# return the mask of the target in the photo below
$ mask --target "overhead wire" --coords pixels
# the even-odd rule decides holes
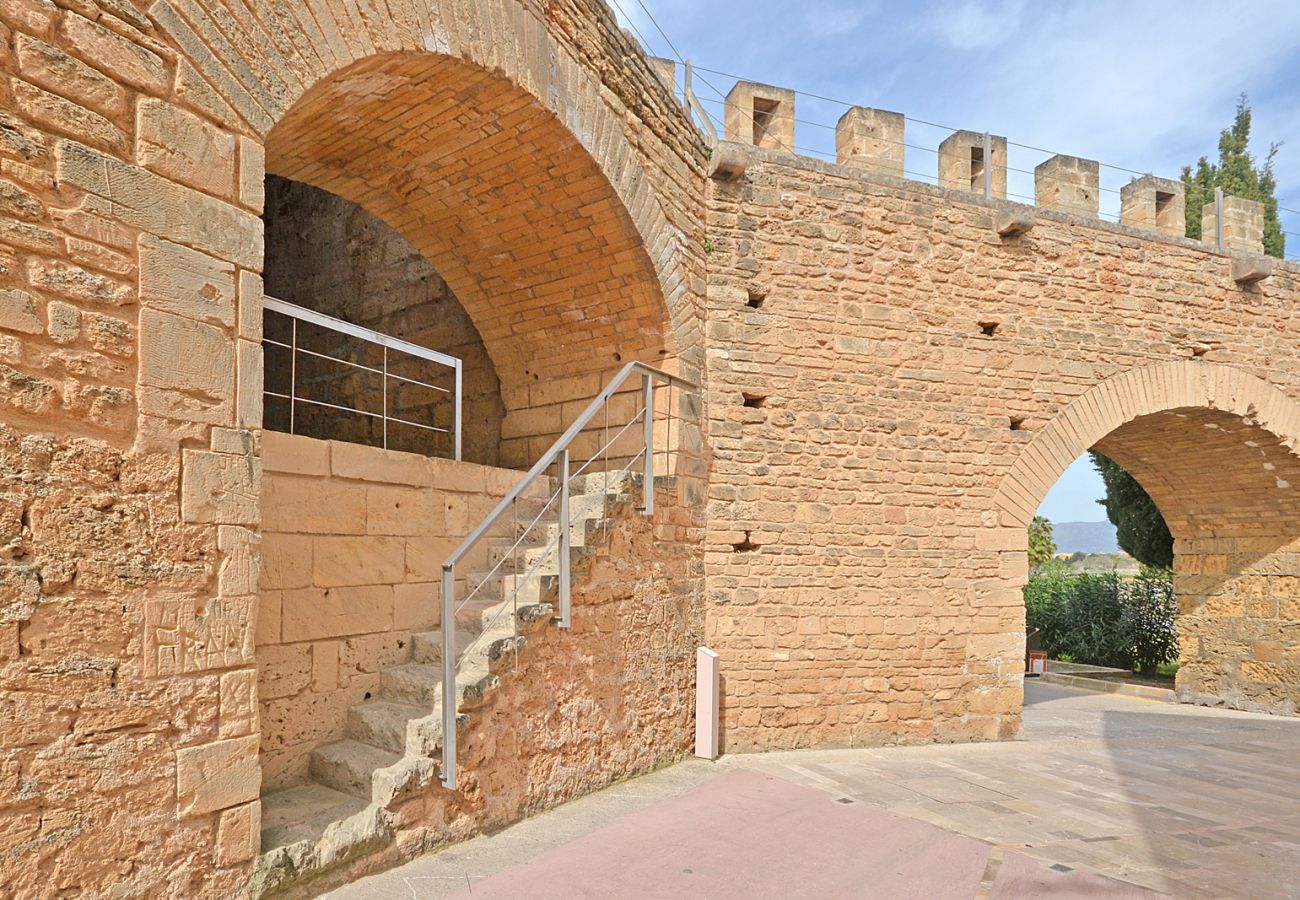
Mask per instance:
[[[678,61],[686,65],[686,60],[644,1],[635,0]],[[849,108],[859,104],[796,88],[785,88],[795,94]],[[746,76],[692,63],[692,73],[706,73],[739,81],[754,81]],[[790,152],[800,152],[829,161],[834,161],[827,152],[805,147],[788,145],[778,137],[774,136],[782,148]],[[905,116],[905,121],[937,129],[954,132],[962,129],[912,116]],[[1007,139],[1007,146],[1052,156],[1060,154],[1048,149]],[[1154,174],[1124,166],[1098,161],[1098,166],[1140,177]],[[722,105],[726,109],[726,95],[709,80],[700,75],[698,79],[718,96],[719,100],[705,99],[704,102]],[[651,45],[616,0],[610,0],[646,47],[651,50]],[[887,138],[878,138],[881,142],[893,144],[918,151],[938,154],[937,150]],[[837,126],[793,117],[792,122],[835,131]],[[1033,176],[1036,172],[1008,165],[1003,166],[1009,172]],[[1277,211],[1300,216],[1300,211],[1278,203]],[[905,170],[904,174],[930,181],[938,180],[933,176],[927,176]],[[1099,190],[1110,194],[1123,195],[1120,190],[1099,185]],[[741,111],[758,128],[758,122],[742,107]],[[1033,202],[1033,198],[1017,194],[1007,196]],[[1115,214],[1098,214],[1105,218],[1119,220]],[[1300,234],[1284,231],[1284,235],[1300,238]],[[714,116],[706,110],[701,110],[713,121]]]

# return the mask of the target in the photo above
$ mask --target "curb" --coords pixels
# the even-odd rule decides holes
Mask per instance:
[[[1174,690],[1149,686],[1108,681],[1080,676],[1050,673],[1038,677],[1039,682],[1100,693],[1111,693],[1170,703],[1178,703]]]

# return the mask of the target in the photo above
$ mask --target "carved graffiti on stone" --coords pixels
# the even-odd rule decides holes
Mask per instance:
[[[215,598],[196,611],[193,601],[173,600],[151,601],[146,608],[146,659],[147,675],[166,676],[244,665],[252,662],[254,645],[253,597]]]

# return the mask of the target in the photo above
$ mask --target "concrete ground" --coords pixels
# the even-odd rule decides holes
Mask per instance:
[[[1300,721],[1097,694],[1031,682],[1027,684],[1024,736],[1016,742],[860,750],[781,752],[684,763],[583,798],[490,836],[480,837],[329,894],[339,900],[466,898],[816,898],[1211,897],[1300,898]]]

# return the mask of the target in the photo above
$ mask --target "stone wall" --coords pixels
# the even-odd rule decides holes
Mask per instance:
[[[698,484],[683,478],[656,496],[660,512],[651,520],[624,502],[611,528],[573,572],[572,628],[563,631],[547,620],[532,623],[514,665],[504,659],[495,670],[501,685],[486,692],[482,703],[461,709],[466,721],[459,727],[458,786],[454,793],[439,788],[433,766],[422,781],[403,781],[388,803],[363,818],[373,838],[356,853],[323,860],[317,856],[259,870],[253,891],[273,895],[288,884],[284,896],[311,896],[370,872],[508,824],[622,779],[674,762],[689,754],[694,734],[694,658],[703,630],[702,565],[692,546],[699,541]],[[326,839],[321,846],[339,847],[347,842]]]
[[[266,169],[346,195],[412,238],[437,237],[442,253],[425,252],[465,306],[496,365],[510,358],[507,410],[524,413],[542,373],[575,378],[568,395],[620,364],[614,354],[700,363],[702,143],[643,57],[634,55],[607,8],[596,2],[390,2],[364,6],[333,2],[240,3],[11,0],[0,5],[0,365],[0,416],[4,422],[0,642],[5,677],[0,744],[0,851],[12,891],[231,897],[245,890],[257,850],[260,817],[255,642],[261,499],[263,202]],[[502,190],[524,182],[498,143],[515,145],[536,168],[518,196]],[[372,142],[386,129],[408,130],[414,142],[385,157]],[[524,463],[536,434],[519,430],[508,460]],[[441,167],[405,154],[416,145],[421,154],[446,147]],[[450,210],[468,216],[463,228],[441,217]]]
[[[269,295],[463,360],[463,460],[494,466],[499,458],[503,414],[499,380],[473,323],[444,280],[404,237],[357,205],[311,186],[271,176],[267,178],[265,291]],[[297,395],[375,413],[382,412],[413,422],[450,429],[454,419],[450,396],[390,378],[386,407],[382,379],[370,372],[300,354],[295,376]],[[385,438],[381,420],[299,403],[293,433],[380,446]],[[299,342],[311,349],[378,369],[384,366],[382,352],[355,340],[299,326]],[[386,437],[389,449],[452,457],[452,437],[391,423]],[[390,374],[455,390],[450,368],[390,352],[387,363]],[[289,352],[268,347],[265,356],[267,389],[288,394]],[[289,432],[288,402],[272,398],[265,406],[266,428]],[[287,344],[287,318],[267,312],[268,333]]]
[[[1298,272],[1289,264],[1253,286],[1234,282],[1231,258],[1193,241],[1038,209],[1021,236],[1000,236],[995,223],[1003,210],[1025,217],[1025,207],[752,147],[743,177],[715,180],[710,188],[709,411],[713,463],[706,563],[710,604],[707,641],[723,656],[725,745],[729,750],[997,738],[1017,731],[1021,700],[1026,524],[1049,487],[1075,457],[1094,444],[1139,474],[1161,505],[1188,559],[1178,579],[1187,667],[1178,684],[1187,698],[1282,710],[1294,707],[1298,691],[1294,605],[1286,602],[1296,573],[1293,475],[1300,432],[1300,365],[1293,314]],[[1224,554],[1198,541],[1216,534],[1236,551]],[[1271,573],[1259,604],[1244,599],[1257,594],[1261,573]]]
[[[317,745],[342,737],[348,708],[378,689],[380,669],[411,659],[412,633],[437,629],[441,607],[440,566],[465,536],[516,483],[520,473],[358,445],[266,432],[264,442],[262,561],[256,655],[261,716],[261,760],[264,792],[306,781],[309,752]]]

